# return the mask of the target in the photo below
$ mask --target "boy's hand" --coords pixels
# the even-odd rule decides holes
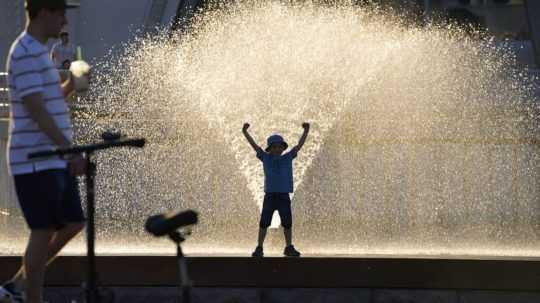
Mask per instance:
[[[247,131],[250,126],[250,124],[248,123],[244,123],[242,130],[243,131]]]
[[[294,148],[298,153],[303,146],[305,142],[309,132],[310,124],[307,122],[301,123],[304,130],[300,138],[299,142]]]

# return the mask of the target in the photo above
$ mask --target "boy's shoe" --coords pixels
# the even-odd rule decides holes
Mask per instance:
[[[286,246],[284,250],[284,255],[290,257],[300,257],[301,253],[295,249],[293,245],[289,245],[291,246]]]
[[[252,252],[252,257],[263,257],[264,255],[263,251],[263,247],[261,246],[257,246],[253,253]]]
[[[0,287],[0,303],[24,303],[23,293],[22,292],[17,290],[13,282],[8,282],[1,286]]]

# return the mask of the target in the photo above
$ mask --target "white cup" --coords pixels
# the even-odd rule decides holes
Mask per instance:
[[[74,88],[76,92],[80,93],[87,92],[89,85],[88,75],[90,67],[86,62],[81,60],[71,62],[70,71],[72,73],[74,82]]]

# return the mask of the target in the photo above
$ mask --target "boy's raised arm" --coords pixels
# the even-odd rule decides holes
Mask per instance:
[[[305,121],[302,125],[304,131],[299,141],[299,142],[294,148],[296,152],[299,152],[300,150],[303,146],[307,138],[309,132],[310,126],[310,124],[306,122]]]
[[[243,133],[249,143],[256,152],[262,151],[261,147],[256,144],[254,140],[248,132],[248,128],[250,127],[249,123],[244,123],[242,130]]]

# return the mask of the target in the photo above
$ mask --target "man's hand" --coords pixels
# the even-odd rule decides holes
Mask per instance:
[[[74,84],[75,82],[73,74],[68,70],[67,69],[64,76],[65,80],[62,80],[61,87],[65,98],[66,97],[67,97],[73,93],[75,89],[75,85]]]
[[[250,124],[248,123],[244,123],[242,130],[243,132],[247,131],[250,126]]]
[[[69,169],[71,174],[75,176],[81,176],[85,174],[86,172],[87,167],[87,163],[86,159],[82,156],[81,155],[77,155],[75,156],[69,160]]]
[[[304,129],[305,130],[309,130],[310,128],[310,123],[304,122],[302,125],[302,126]]]
[[[71,74],[72,73],[68,70],[58,69],[58,71],[60,78],[60,82],[63,83],[69,80],[70,80]]]

